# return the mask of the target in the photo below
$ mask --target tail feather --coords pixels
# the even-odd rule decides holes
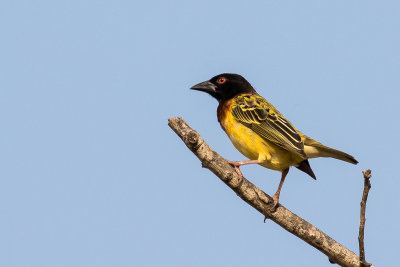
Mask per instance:
[[[304,143],[305,147],[305,151],[307,155],[309,158],[320,157],[330,157],[334,158],[354,164],[357,164],[358,162],[354,157],[344,152],[325,146],[318,142],[306,136],[305,137]]]
[[[334,149],[327,147],[325,148],[318,148],[328,157],[330,157],[345,161],[354,164],[358,164],[358,161],[352,156],[344,152]]]

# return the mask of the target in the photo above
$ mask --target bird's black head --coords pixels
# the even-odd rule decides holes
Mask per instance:
[[[228,100],[239,94],[246,93],[256,93],[256,92],[249,82],[244,78],[240,75],[236,74],[223,73],[225,74],[220,74],[214,77],[207,81],[194,85],[191,89],[205,92],[209,94],[215,98],[220,101]]]

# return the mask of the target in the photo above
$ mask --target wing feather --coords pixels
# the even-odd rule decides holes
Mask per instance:
[[[299,134],[289,121],[284,118],[269,102],[259,95],[242,95],[235,97],[232,109],[233,116],[244,125],[252,130],[265,139],[275,144],[304,158],[306,158],[304,150],[304,145]]]

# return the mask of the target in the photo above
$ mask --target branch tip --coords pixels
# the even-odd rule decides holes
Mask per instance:
[[[373,265],[371,264],[366,262],[365,257],[364,238],[364,234],[366,218],[365,213],[366,215],[366,207],[369,191],[371,187],[370,179],[372,175],[371,176],[371,171],[372,170],[368,169],[362,171],[364,178],[364,187],[362,197],[360,204],[360,218],[359,233],[358,237],[359,245],[359,250],[360,256],[359,254],[360,262],[360,267],[368,267]]]

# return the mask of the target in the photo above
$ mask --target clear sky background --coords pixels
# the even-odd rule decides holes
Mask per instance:
[[[332,266],[324,255],[270,221],[263,223],[263,216],[242,201],[199,162],[167,125],[167,118],[181,115],[220,154],[230,160],[243,160],[221,129],[216,118],[217,102],[207,94],[188,90],[193,85],[225,71],[242,74],[300,130],[323,143],[354,155],[361,163],[356,166],[333,159],[314,159],[310,161],[317,176],[317,182],[295,168],[289,172],[280,199],[282,204],[358,254],[359,205],[363,186],[362,170],[368,168],[373,170],[372,187],[368,201],[366,229],[366,258],[377,266],[397,266],[399,245],[399,173],[398,169],[399,133],[400,1],[248,1],[57,1],[1,1],[0,13],[0,266]],[[246,166],[241,169],[247,178],[269,194],[274,194],[281,174],[258,166]]]

